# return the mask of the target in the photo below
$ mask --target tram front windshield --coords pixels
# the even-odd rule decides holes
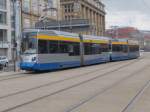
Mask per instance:
[[[21,47],[23,55],[24,54],[36,54],[37,52],[37,39],[34,37],[36,37],[36,33],[30,33],[32,32],[28,33],[23,33],[22,43]]]

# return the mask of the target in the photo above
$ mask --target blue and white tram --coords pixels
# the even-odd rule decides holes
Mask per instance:
[[[53,70],[72,67],[75,67],[100,63],[112,61],[116,61],[130,59],[137,58],[140,56],[139,53],[139,45],[137,41],[130,40],[124,39],[112,39],[108,37],[103,37],[87,35],[77,35],[79,34],[65,32],[52,30],[38,30],[28,29],[23,32],[22,42],[21,46],[22,52],[20,67],[22,70],[33,71],[40,71]]]
[[[23,70],[35,71],[39,71],[52,70],[65,68],[74,67],[85,65],[87,65],[109,61],[109,49],[110,39],[106,37],[100,37],[84,35],[81,39],[78,34],[64,32],[51,30],[35,30],[29,29],[24,31],[22,39],[22,46],[21,44],[22,53],[20,67]]]

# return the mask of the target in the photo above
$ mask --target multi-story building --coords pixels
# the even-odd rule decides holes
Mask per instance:
[[[140,45],[140,48],[143,49],[144,49],[144,36],[145,36],[144,32],[137,29],[138,28],[130,27],[119,27],[115,26],[110,29],[107,29],[106,32],[106,36],[114,38],[122,38],[129,39],[138,40]]]
[[[7,56],[10,60],[11,58],[11,21],[10,6],[10,0],[0,0],[0,55]]]
[[[66,20],[70,21],[71,24],[71,20],[76,19],[85,19],[89,20],[91,26],[92,26],[90,30],[85,31],[81,32],[83,31],[79,32],[83,34],[102,35],[100,36],[104,35],[105,29],[105,12],[104,8],[105,8],[104,4],[99,0],[60,0],[61,9],[60,7],[62,14],[61,12],[62,16],[61,14],[62,18],[62,20]]]
[[[22,10],[22,28],[34,28],[36,22],[38,22],[40,17],[45,16],[48,18],[46,19],[58,19],[57,10],[56,11],[57,7],[57,6],[59,2],[55,2],[58,0],[21,0]]]
[[[138,29],[133,27],[119,27],[115,26],[110,29],[107,29],[106,31],[106,35],[113,38],[139,38],[136,36],[140,34],[138,33],[140,33]]]

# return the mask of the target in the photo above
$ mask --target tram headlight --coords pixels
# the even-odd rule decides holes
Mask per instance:
[[[36,57],[33,57],[32,60],[34,63],[36,61]]]

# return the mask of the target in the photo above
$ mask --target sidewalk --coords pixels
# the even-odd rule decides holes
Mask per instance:
[[[14,70],[13,65],[12,63],[9,63],[8,67],[4,67],[1,71],[0,69],[0,74],[4,72],[11,72],[12,71],[13,73],[13,68]]]

